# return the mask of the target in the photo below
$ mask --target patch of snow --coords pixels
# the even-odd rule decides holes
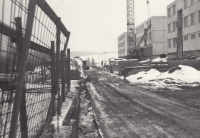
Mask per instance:
[[[42,88],[51,88],[51,84],[43,84],[37,83],[39,84],[31,83],[25,83],[25,88],[28,89],[33,89],[37,88],[35,89],[39,88],[37,89]]]
[[[66,96],[65,102],[62,103],[61,114],[61,116],[59,116],[59,125],[57,121],[57,116],[54,116],[52,119],[51,125],[52,124],[53,124],[55,129],[56,127],[57,129],[58,124],[60,128],[61,126],[62,128],[62,125],[66,115],[68,112],[72,103],[72,99],[71,98],[67,98]]]
[[[138,63],[142,63],[151,62],[151,60],[150,59],[146,59],[146,60],[141,61]]]
[[[132,75],[126,78],[130,83],[135,84],[140,84],[148,86],[152,86],[157,89],[162,88],[167,88],[172,87],[170,88],[177,89],[174,87],[180,86],[184,86],[195,87],[200,86],[200,71],[197,70],[189,66],[182,65],[178,65],[180,66],[172,68],[166,72],[162,73],[155,69],[152,69],[146,72],[143,71],[138,73],[134,75]]]
[[[156,58],[151,60],[151,62],[167,62],[167,58],[162,58],[158,57]]]

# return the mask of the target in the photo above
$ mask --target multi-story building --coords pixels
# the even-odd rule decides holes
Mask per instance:
[[[192,55],[196,57],[200,57],[200,0],[175,0],[175,1],[168,5],[167,8],[168,17],[167,21],[168,31],[167,39],[168,45],[167,51],[168,55],[169,58],[173,59],[180,58],[178,59],[185,58],[189,55]]]
[[[166,40],[167,34],[167,17],[165,16],[152,16],[152,17],[142,23],[136,27],[136,46],[138,45],[143,49],[142,52],[142,56],[148,58],[156,57],[162,54],[167,54],[167,38]],[[140,44],[140,41],[143,36],[144,36],[144,38]],[[149,29],[148,28],[149,26],[151,22],[151,26]],[[145,33],[147,31],[147,33],[148,34],[144,35]],[[147,30],[148,29],[148,31]]]
[[[118,39],[118,57],[121,58],[126,57],[128,55],[127,42],[127,33],[125,32],[119,36]]]

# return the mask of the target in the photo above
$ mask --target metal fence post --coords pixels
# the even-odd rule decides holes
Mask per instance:
[[[70,49],[67,49],[67,66],[66,64],[67,68],[67,83],[68,93],[70,90],[70,84],[71,86],[70,81]]]
[[[19,68],[17,82],[16,93],[14,102],[12,115],[11,122],[9,138],[14,138],[16,137],[17,127],[18,118],[21,102],[21,98],[24,87],[24,78],[27,67],[27,62],[28,52],[30,45],[30,41],[32,30],[34,17],[36,5],[36,1],[38,0],[31,0],[29,1],[28,12],[29,10],[26,25],[25,33],[25,37],[23,42],[22,49],[21,57],[22,57],[19,64],[20,65]]]

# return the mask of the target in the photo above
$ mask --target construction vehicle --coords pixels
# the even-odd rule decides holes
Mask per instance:
[[[127,0],[127,40],[128,46],[127,44],[128,50],[128,54],[127,58],[130,59],[140,59],[140,58],[142,55],[142,48],[140,46],[141,43],[145,38],[149,29],[151,28],[151,22],[147,28],[146,30],[145,28],[144,34],[139,41],[137,45],[136,43],[135,28],[134,8],[134,0]],[[147,4],[149,4],[149,1],[147,0]]]

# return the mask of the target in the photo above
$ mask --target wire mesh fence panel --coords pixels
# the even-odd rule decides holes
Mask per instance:
[[[0,0],[0,72],[0,137],[5,138],[9,136],[14,103],[19,99],[15,99],[18,85],[23,83],[22,95],[20,109],[20,114],[18,118],[16,132],[17,130],[17,137],[24,137],[37,138],[41,134],[44,127],[47,122],[47,119],[50,113],[53,112],[53,107],[52,100],[54,96],[52,93],[57,93],[58,95],[54,103],[57,109],[62,104],[58,104],[60,92],[58,82],[61,77],[60,71],[61,73],[60,66],[55,66],[61,59],[60,50],[66,49],[70,34],[57,16],[49,6],[45,0],[36,1],[36,7],[34,10],[34,14],[33,21],[31,26],[32,28],[29,47],[25,65],[24,81],[18,82],[17,81],[19,77],[20,59],[25,58],[21,56],[23,46],[23,41],[25,41],[29,12],[30,2],[35,0]],[[51,49],[52,41],[56,42],[56,48],[52,51]],[[17,21],[16,17],[20,17],[20,25]],[[53,55],[57,55],[57,59],[56,56],[52,58]]]
[[[33,24],[33,28],[31,36],[31,49],[29,49],[28,54],[28,61],[27,70],[25,74],[25,81],[26,103],[27,124],[28,130],[28,137],[38,137],[41,133],[45,123],[47,116],[48,110],[50,106],[51,98],[51,60],[50,53],[49,53],[51,41],[56,39],[55,26],[53,22],[48,17],[40,8],[41,7],[37,6],[36,7]]]
[[[25,76],[25,82],[26,102],[26,108],[27,116],[28,124],[27,122],[28,132],[28,137],[38,137],[38,136],[41,132],[41,130],[45,123],[47,115],[48,110],[50,105],[51,97],[51,71],[50,73],[51,67],[51,60],[50,56],[44,53],[30,49],[29,52],[28,59],[28,63],[27,70]]]
[[[9,37],[2,34],[0,34],[0,78],[0,137],[5,138],[3,137],[7,137],[9,133],[9,129],[11,120],[12,109],[13,105],[13,101],[15,92],[16,84],[16,59],[17,55],[16,51],[17,49],[15,44],[11,42],[11,40]]]

